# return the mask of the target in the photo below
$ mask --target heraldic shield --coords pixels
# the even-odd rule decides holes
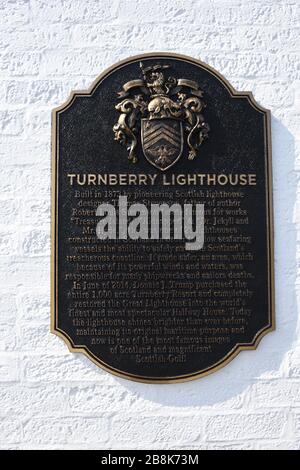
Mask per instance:
[[[145,156],[148,161],[157,168],[163,171],[166,170],[176,163],[181,156],[183,149],[183,132],[182,123],[179,119],[171,118],[145,119],[142,119],[141,134],[142,147]]]

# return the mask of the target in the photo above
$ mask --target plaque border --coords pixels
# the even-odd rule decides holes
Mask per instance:
[[[194,380],[208,375],[222,368],[228,364],[243,350],[255,350],[264,336],[268,333],[274,331],[276,327],[275,320],[275,288],[274,265],[274,234],[273,211],[272,170],[271,123],[271,112],[257,103],[251,91],[237,91],[224,76],[209,65],[199,60],[186,55],[168,52],[153,52],[131,56],[116,63],[105,70],[95,79],[87,90],[79,90],[71,91],[69,98],[61,105],[52,110],[51,167],[51,285],[51,332],[64,340],[70,352],[77,353],[82,353],[98,366],[116,376],[137,382],[161,384],[179,383]],[[264,115],[265,165],[267,178],[266,179],[267,237],[268,285],[269,322],[266,326],[256,333],[251,343],[237,343],[231,351],[218,362],[207,368],[193,373],[168,377],[151,377],[136,375],[119,370],[107,364],[92,353],[86,345],[75,345],[67,333],[57,327],[58,310],[57,305],[57,228],[58,182],[57,161],[59,157],[59,138],[57,134],[59,114],[69,108],[78,97],[82,96],[86,97],[91,96],[104,79],[116,70],[132,63],[145,59],[164,59],[170,58],[190,63],[201,67],[215,76],[230,93],[231,98],[246,98],[253,108]]]

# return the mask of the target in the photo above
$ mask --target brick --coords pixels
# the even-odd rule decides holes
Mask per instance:
[[[283,372],[280,368],[282,361],[282,350],[274,339],[276,332],[272,332],[262,339],[261,343],[255,351],[243,351],[227,366],[222,370],[222,374],[224,374],[224,380],[230,381],[234,376],[236,385],[236,391],[241,390],[241,381],[244,385],[247,380],[247,387],[249,384],[249,380],[254,380],[258,378],[268,380],[282,377]],[[218,392],[222,395],[222,390]]]
[[[33,418],[24,423],[24,442],[30,443],[34,442],[37,444],[52,444],[61,445],[65,443],[72,444],[88,443],[90,444],[108,441],[108,436],[109,422],[108,418],[104,417],[91,418],[87,417],[62,417],[58,418]]]
[[[22,444],[22,450],[43,450],[41,451],[48,450],[78,450],[78,449],[80,445],[80,450],[103,450],[104,443],[97,444],[97,443],[90,444],[84,443],[70,444],[62,443],[64,444],[59,444],[58,442],[50,444],[45,443],[41,444],[37,444],[33,445],[30,442]]]
[[[251,407],[260,408],[273,407],[271,408],[287,406],[288,408],[292,402],[295,405],[300,403],[300,382],[289,380],[275,380],[273,381],[261,381],[256,384],[251,388],[250,393],[250,401]]]
[[[26,187],[26,198],[30,199],[34,198],[38,194],[40,198],[50,197],[50,190],[51,180],[49,177],[49,169],[50,165],[49,154],[48,157],[48,162],[43,162],[43,169],[42,164],[38,171],[34,166],[28,166],[24,167],[21,173],[20,179],[20,183],[19,183],[22,188]],[[44,170],[48,167],[48,172]],[[37,173],[34,173],[36,169]]]
[[[116,41],[120,44],[133,44],[142,41],[148,45],[149,50],[159,42],[163,45],[163,40],[165,39],[162,32],[162,27],[158,24],[149,24],[145,25],[141,24],[117,24],[117,25],[103,23],[105,24],[98,23],[100,24],[80,24],[73,27],[73,42],[76,47],[88,46],[95,47],[99,46],[99,37],[101,37],[101,48],[109,49],[113,49]]]
[[[2,86],[0,88],[0,106],[3,107],[5,106],[6,102],[6,89],[4,84],[2,81]]]
[[[1,320],[7,323],[14,323],[16,319],[17,310],[16,299],[16,295],[12,293],[8,293],[4,285],[2,289],[0,292],[0,310]]]
[[[294,434],[296,437],[300,437],[300,410],[298,410],[294,412],[292,416],[293,427],[294,429]]]
[[[42,22],[39,24],[25,26],[18,28],[12,28],[1,30],[0,28],[0,42],[1,50],[10,53],[14,52],[23,53],[27,51],[33,50],[36,52],[42,51],[46,48],[57,48],[65,46],[69,46],[72,40],[70,26],[63,24],[49,24],[49,22]]]
[[[36,52],[8,52],[0,54],[0,76],[25,76],[23,75],[32,76],[39,74],[40,62],[40,54]]]
[[[130,2],[126,1],[119,4],[118,13],[118,19],[122,22],[139,24],[144,23],[168,22],[170,21],[179,23],[183,22],[187,23],[193,20],[195,13],[193,2],[187,2],[183,0],[175,0],[171,2],[160,3],[156,2],[149,2],[146,0],[140,0],[137,2]],[[131,21],[133,17],[135,21]]]
[[[296,112],[292,111],[286,113],[285,118],[285,123],[287,127],[292,134],[294,134],[297,132],[297,128],[298,129],[295,121],[297,121],[300,117],[300,113],[298,109]]]
[[[55,80],[32,80],[28,81],[18,80],[7,80],[2,82],[5,88],[1,88],[5,91],[5,100],[1,99],[10,105],[17,105],[29,103],[43,105],[55,105],[61,100],[62,94],[62,82]]]
[[[31,6],[34,20],[38,22],[45,21],[49,23],[53,22],[54,23],[59,23],[62,19],[62,11],[63,3],[62,1],[54,2],[49,2],[41,0],[34,0],[31,2]]]
[[[283,108],[292,106],[294,102],[295,97],[295,93],[293,88],[288,83],[284,82],[274,82],[270,83],[261,81],[253,87],[253,92],[258,102],[264,103],[264,106],[268,108],[279,107]]]
[[[5,322],[1,321],[0,326],[0,351],[7,352],[17,350],[17,332],[15,324],[11,322]]]
[[[133,403],[132,394],[119,386],[113,386],[92,384],[88,386],[77,385],[70,388],[69,395],[69,401],[70,409],[75,413],[84,413],[89,414],[102,413],[104,409],[108,413],[117,411],[129,407],[133,408]]]
[[[88,381],[103,381],[108,380],[104,372],[95,365],[91,364],[90,360],[77,353],[76,355],[68,353],[64,355],[48,355],[44,353],[40,356],[26,356],[23,362],[24,372],[26,377],[29,382],[51,382]]]
[[[156,25],[160,32],[158,40],[163,36],[163,43],[166,47],[177,48],[179,44],[184,44],[188,49],[192,45],[207,51],[214,51],[217,53],[221,50],[228,53],[233,52],[247,51],[266,52],[273,54],[286,48],[290,51],[297,51],[299,48],[297,37],[299,33],[298,28],[293,29],[288,27],[287,29],[272,27],[258,27],[254,25],[245,26],[240,23],[234,27],[230,27],[227,23],[220,23],[219,18],[217,30],[213,25],[208,25],[202,22],[198,23],[180,24],[172,23],[168,24]],[[130,29],[128,24],[128,30]]]
[[[22,243],[22,251],[25,256],[39,256],[43,255],[48,256],[50,253],[50,236],[49,231],[41,230],[37,229],[33,229],[22,235],[23,240]]]
[[[35,164],[37,171],[38,169],[38,164],[42,165],[44,169],[46,164],[50,165],[50,142],[41,142],[36,136],[34,140],[29,136],[24,137],[22,136],[18,137],[0,136],[0,156],[3,166],[8,167],[22,165]]]
[[[69,47],[73,42],[71,26],[63,22],[61,23],[51,24],[46,20],[45,22],[41,21],[38,27],[33,30],[36,36],[36,43],[35,47],[38,49],[40,48],[45,49],[52,48],[52,49],[65,47]],[[28,47],[33,47],[32,42]],[[49,6],[49,2],[44,2],[47,3]]]
[[[237,450],[244,451],[250,451],[255,450],[255,443],[253,442],[236,442],[225,444],[221,442],[219,443],[208,443],[206,446],[205,450],[213,451],[217,450],[218,451],[233,451]]]
[[[111,0],[101,0],[101,2],[95,2],[92,0],[86,0],[84,4],[84,9],[81,0],[59,0],[55,2],[49,2],[46,0],[32,0],[32,10],[34,19],[39,22],[47,21],[47,23],[75,23],[80,21],[87,22],[105,22],[113,20],[116,15],[114,4]]]
[[[6,87],[6,102],[10,105],[16,105],[25,104],[27,100],[28,90],[29,86],[28,82],[24,81],[11,80],[9,81],[3,82]]]
[[[17,450],[21,450],[21,446],[20,445],[12,444],[8,444],[10,445],[0,446],[1,451],[2,450],[6,450],[5,451],[11,450],[15,451]]]
[[[23,325],[19,327],[20,331],[19,341],[22,352],[31,352],[40,353],[44,352],[51,353],[65,353],[65,346],[61,340],[56,336],[50,333],[49,325],[36,325],[32,324],[30,325]]]
[[[300,444],[299,440],[290,440],[292,441],[284,440],[274,440],[276,441],[271,441],[259,443],[258,446],[258,450],[272,450],[276,451],[283,450],[288,450],[293,451],[300,450]]]
[[[206,2],[203,0],[198,4],[201,10],[201,14],[203,18],[203,24],[217,24],[248,25],[263,26],[270,25],[274,26],[285,25],[286,20],[293,25],[293,14],[297,15],[298,9],[297,4],[286,4],[286,2],[278,1],[280,2],[266,1],[262,2],[256,1],[249,3],[243,1],[221,2]],[[296,19],[294,23],[298,23]]]
[[[16,420],[8,418],[0,418],[0,432],[1,440],[9,444],[16,443],[20,442],[22,438],[22,430],[20,422],[16,419]]]
[[[0,382],[13,382],[18,380],[19,378],[19,364],[18,359],[15,355],[11,354],[7,354],[1,353],[0,356]]]
[[[24,129],[24,113],[18,109],[18,111],[12,110],[6,110],[4,111],[0,110],[0,134],[7,135],[17,135],[22,133]]]
[[[68,392],[67,388],[54,384],[34,386],[22,385],[17,384],[6,386],[0,385],[0,393],[1,407],[0,414],[1,416],[16,417],[23,414],[27,416],[37,415],[41,414],[49,416],[59,413],[63,414],[68,411]]]
[[[19,289],[18,296],[18,304],[19,314],[23,321],[27,322],[32,320],[36,322],[41,321],[48,321],[50,314],[50,293],[46,290],[40,290],[30,289],[32,290],[23,292]]]
[[[248,439],[260,439],[277,438],[281,436],[287,419],[283,413],[279,412],[270,412],[251,414],[238,414],[220,415],[212,416],[207,419],[206,428],[206,433],[208,441],[224,441]]]
[[[266,77],[274,79],[274,78],[279,77],[282,70],[282,62],[278,56],[269,54],[257,53],[250,52],[242,54],[241,53],[228,55],[213,54],[204,51],[202,59],[218,70],[228,79],[232,76],[251,78],[255,77],[257,79]],[[199,53],[195,50],[196,57]]]
[[[25,200],[21,201],[20,216],[23,224],[34,226],[39,226],[43,224],[49,224],[50,220],[50,198],[40,198],[38,199],[33,199]],[[1,213],[1,201],[0,203],[0,215]]]
[[[7,2],[1,2],[0,7],[0,14],[3,25],[7,25],[17,24],[15,25],[26,23],[29,19],[29,10],[30,6],[28,1],[24,0],[12,1],[11,0]]]
[[[57,105],[62,98],[62,84],[60,81],[48,80],[35,80],[30,82],[28,89],[28,101],[33,104],[48,105]]]
[[[0,268],[0,284],[5,285],[7,290],[15,294],[15,286],[18,285],[18,290],[23,287],[28,289],[34,286],[42,286],[47,287],[49,283],[49,256],[43,257],[41,256],[35,257],[22,257],[18,256],[10,256],[2,257]]]
[[[294,378],[300,378],[300,347],[296,347],[293,352],[292,351],[289,355],[289,374],[288,372],[289,377]]]
[[[51,134],[51,113],[49,109],[45,109],[34,109],[27,112],[25,120],[26,128],[26,133],[32,137],[37,136],[41,142],[43,140],[49,141]]]
[[[173,384],[171,398],[168,393],[169,388],[168,385],[162,385],[158,388],[154,387],[148,390],[146,402],[139,392],[139,388],[135,390],[135,393],[131,392],[130,398],[131,402],[131,409],[136,412],[141,413],[154,412],[158,413],[162,409],[170,412],[180,403],[182,412],[188,412],[191,406],[195,411],[200,410],[210,410],[212,406],[220,410],[231,410],[243,408],[244,398],[239,382],[231,381],[228,385],[226,392],[218,385],[219,381],[212,380],[207,384],[205,388],[196,389],[192,382],[183,388],[179,385]],[[226,380],[226,376],[222,376],[219,380]],[[223,370],[218,373],[222,374]]]
[[[182,415],[168,416],[159,416],[155,415],[147,417],[139,415],[140,416],[125,416],[113,418],[112,426],[112,438],[114,442],[134,442],[137,446],[141,443],[161,442],[166,443],[170,442],[183,443],[185,442],[190,443],[199,438],[202,432],[202,420],[200,416],[186,416]]]
[[[19,199],[3,199],[5,200],[0,200],[0,221],[4,222],[6,226],[11,225],[18,223],[20,210],[20,204],[18,200]]]
[[[113,56],[117,57],[116,51],[110,52],[103,50],[103,52],[93,51],[89,49],[79,49],[76,51],[60,51],[58,54],[57,51],[46,51],[43,57],[41,67],[42,74],[50,76],[75,75],[99,75],[102,70],[106,68],[109,62],[113,62]]]
[[[10,231],[2,229],[2,231],[0,228],[0,256],[3,255],[16,255],[18,252],[18,234],[14,231]]]
[[[11,198],[14,194],[14,192],[16,196],[20,190],[24,189],[24,185],[21,178],[23,171],[19,168],[11,168],[7,167],[2,169],[2,177],[0,181],[0,191],[2,195],[8,197],[6,198]]]

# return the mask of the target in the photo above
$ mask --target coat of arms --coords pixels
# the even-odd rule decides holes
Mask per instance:
[[[137,162],[137,146],[140,141],[146,159],[157,168],[163,171],[175,164],[182,155],[184,144],[184,136],[189,149],[189,160],[194,159],[201,144],[208,137],[209,127],[202,113],[205,105],[202,100],[203,92],[195,81],[183,78],[177,79],[173,77],[166,78],[166,73],[170,66],[158,64],[146,67],[140,62],[140,67],[143,78],[129,81],[123,85],[123,90],[117,94],[122,101],[115,106],[120,113],[118,121],[113,128],[116,140],[128,149],[128,157],[133,163]]]

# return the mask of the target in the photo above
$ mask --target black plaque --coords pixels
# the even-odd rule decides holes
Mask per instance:
[[[243,349],[254,349],[265,334],[274,329],[274,323],[270,122],[270,113],[256,102],[250,92],[237,92],[218,72],[198,60],[174,54],[158,53],[133,57],[116,64],[99,76],[88,91],[73,92],[67,102],[53,112],[52,331],[64,339],[71,351],[84,353],[93,361],[111,373],[137,381],[159,383],[189,380],[212,372],[228,363]],[[120,196],[126,196],[127,205],[142,204],[148,209],[153,204],[204,204],[204,246],[200,249],[186,250],[186,240],[174,238],[175,219],[170,218],[170,239],[126,238],[120,226],[116,226],[116,239],[98,239],[95,229],[101,218],[95,213],[100,204],[112,204],[118,217]],[[128,216],[128,224],[135,218]]]

